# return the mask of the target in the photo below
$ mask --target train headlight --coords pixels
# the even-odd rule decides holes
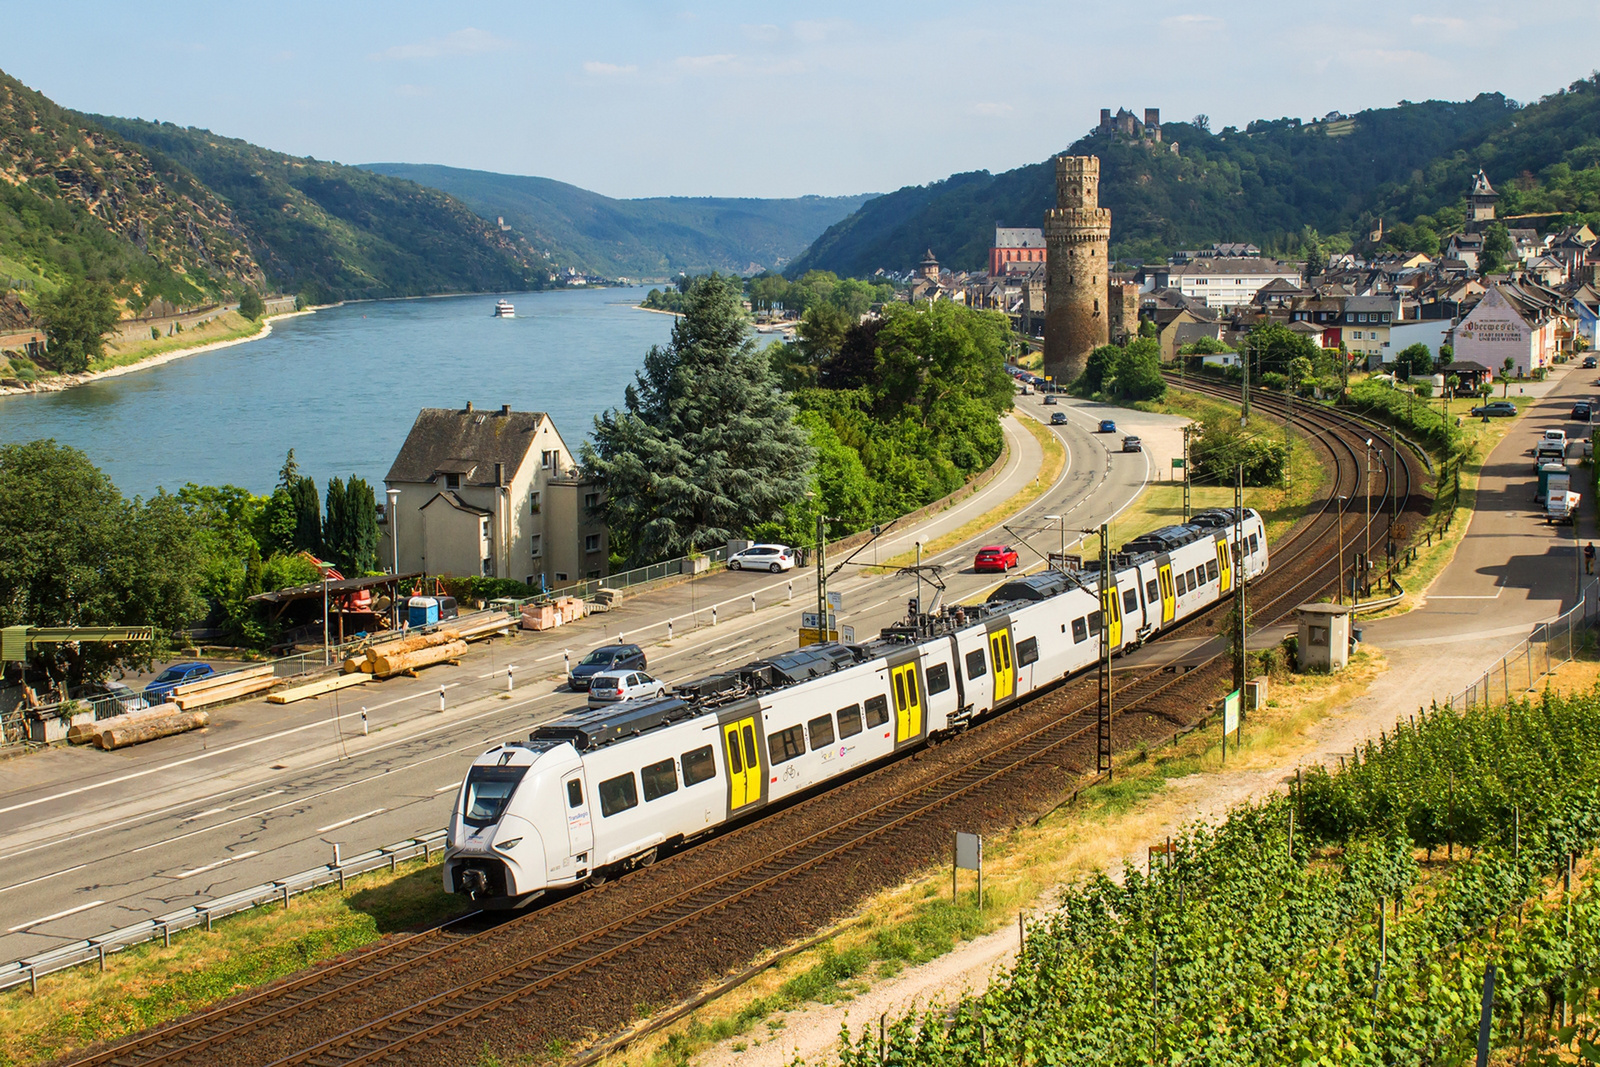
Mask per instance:
[[[495,847],[501,850],[508,851],[514,848],[523,840],[519,837],[507,841],[495,843]]]

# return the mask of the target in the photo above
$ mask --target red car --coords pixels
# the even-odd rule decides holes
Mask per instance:
[[[978,572],[991,571],[1004,572],[1019,565],[1018,552],[1009,546],[994,545],[981,548],[977,553],[974,562],[974,570]]]

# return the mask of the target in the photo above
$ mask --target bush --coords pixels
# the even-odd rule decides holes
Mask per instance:
[[[1426,402],[1419,385],[1419,395],[1415,398],[1400,390],[1375,382],[1364,382],[1353,386],[1340,404],[1395,426],[1439,454],[1446,454],[1454,448],[1456,433],[1436,408]]]
[[[258,320],[263,314],[265,310],[263,301],[259,294],[252,288],[247,288],[240,294],[238,310],[241,316],[252,321]]]
[[[1201,434],[1190,449],[1195,476],[1225,485],[1234,483],[1236,469],[1243,465],[1243,484],[1254,487],[1281,485],[1289,454],[1288,445],[1272,433],[1242,429],[1231,417],[1214,417],[1205,421]]]

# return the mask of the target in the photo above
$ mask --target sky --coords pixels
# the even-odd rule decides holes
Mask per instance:
[[[1214,130],[1260,118],[1313,117],[1430,98],[1461,99],[1492,90],[1529,102],[1593,73],[1600,7],[1591,0],[1322,3],[1226,2],[1124,5],[1016,0],[992,4],[920,2],[694,3],[446,3],[277,0],[274,4],[0,0],[0,69],[75,110],[199,126],[279,151],[344,162],[429,163],[554,178],[615,197],[678,195],[776,197],[882,192],[981,168],[997,172],[1048,158],[1092,128],[1102,107],[1159,108],[1165,122],[1207,114]]]

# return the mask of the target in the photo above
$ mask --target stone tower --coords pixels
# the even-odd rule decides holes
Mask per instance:
[[[1060,384],[1070,383],[1082,374],[1091,351],[1109,341],[1108,292],[1108,249],[1111,224],[1111,210],[1098,206],[1099,158],[1094,156],[1078,157],[1061,156],[1056,158],[1057,207],[1047,211],[1043,225],[1047,247],[1046,314],[1043,357],[1044,372]]]

